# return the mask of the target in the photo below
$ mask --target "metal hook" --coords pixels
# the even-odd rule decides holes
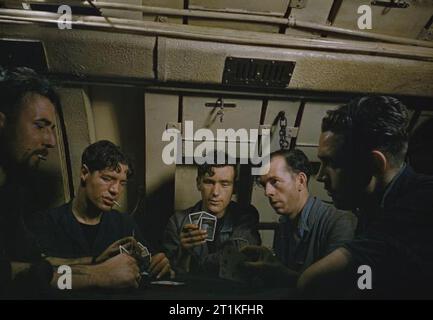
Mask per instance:
[[[216,106],[220,108],[217,113],[217,116],[219,116],[220,122],[221,123],[223,122],[224,112],[224,103],[222,98],[219,98],[216,102]]]

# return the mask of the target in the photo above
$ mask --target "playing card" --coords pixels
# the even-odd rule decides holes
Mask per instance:
[[[142,244],[139,242],[137,242],[137,246],[138,246],[140,250],[138,250],[138,257],[136,257],[142,275],[147,271],[150,265],[151,261],[151,254],[147,247],[146,247]]]
[[[204,211],[203,210],[201,217],[201,218],[206,217],[212,219],[216,219],[215,215],[213,215]]]
[[[121,254],[124,253],[130,255],[130,253],[126,248],[121,245],[119,245],[119,250]]]
[[[211,217],[213,218],[203,217],[201,217],[200,220],[199,225],[199,229],[207,231],[207,234],[206,241],[213,241],[214,239],[216,227],[217,220],[215,216]]]
[[[142,257],[149,256],[151,257],[151,255],[147,247],[146,247],[142,244],[139,242],[137,242],[137,244],[141,250],[141,255]]]
[[[198,225],[200,218],[204,212],[202,210],[201,212],[197,212],[189,214],[189,220],[191,224],[196,224]]]

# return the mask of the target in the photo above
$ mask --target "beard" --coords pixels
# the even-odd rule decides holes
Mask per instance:
[[[48,155],[48,149],[42,149],[26,150],[24,153],[15,147],[19,144],[6,133],[6,134],[0,136],[0,165],[4,170],[6,174],[16,179],[22,180],[23,179],[27,180],[39,172],[39,166],[41,161],[41,157],[46,159]]]

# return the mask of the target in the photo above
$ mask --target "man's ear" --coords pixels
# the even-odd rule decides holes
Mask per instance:
[[[307,182],[308,180],[306,174],[303,172],[301,172],[297,174],[297,178],[298,184],[297,189],[298,187],[298,191],[302,191],[303,188],[307,188]]]
[[[80,179],[82,184],[83,183],[85,182],[87,178],[90,173],[90,171],[88,167],[84,164],[83,164],[81,168],[80,175]]]
[[[389,162],[385,155],[380,151],[376,150],[371,151],[372,167],[374,175],[379,174],[383,174],[389,166]]]
[[[4,113],[0,112],[0,131],[1,131],[5,128],[6,124],[6,115]]]

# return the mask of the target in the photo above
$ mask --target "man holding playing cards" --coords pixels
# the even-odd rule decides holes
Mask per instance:
[[[157,253],[144,245],[139,230],[131,216],[112,209],[119,205],[118,201],[126,186],[128,180],[133,174],[132,164],[127,156],[113,142],[102,140],[88,146],[83,153],[79,188],[76,196],[71,202],[50,210],[42,214],[32,226],[32,231],[36,234],[42,248],[47,256],[68,258],[91,257],[96,264],[120,253],[132,254],[138,261],[142,272],[148,272],[153,276],[160,278],[171,271],[169,262],[164,253]]]
[[[242,251],[247,257],[244,272],[263,279],[267,284],[275,283],[280,284],[284,275],[293,280],[292,284],[294,285],[299,273],[353,238],[357,220],[351,212],[338,210],[333,206],[325,203],[309,194],[308,185],[311,171],[309,161],[305,154],[300,150],[282,150],[271,153],[270,169],[267,174],[259,177],[259,181],[275,212],[281,216],[274,240],[274,248],[275,254],[265,247],[245,247]]]
[[[0,68],[0,165],[6,177],[0,184],[0,201],[2,209],[0,213],[0,296],[4,295],[8,297],[36,294],[50,286],[56,288],[59,275],[52,264],[41,256],[41,251],[34,238],[27,228],[26,220],[32,213],[33,203],[31,199],[36,190],[29,190],[30,180],[40,164],[47,160],[50,151],[56,144],[55,124],[56,120],[56,111],[60,106],[59,98],[49,82],[29,68],[22,67],[9,70]],[[109,288],[138,287],[137,278],[139,272],[135,259],[126,255],[118,255],[96,265],[88,265],[90,262],[72,266],[72,260],[64,260],[65,264],[71,265],[73,289],[94,287]]]
[[[192,207],[176,213],[170,218],[165,232],[163,246],[165,251],[176,271],[180,273],[190,272],[195,273],[204,272],[214,275],[218,275],[222,249],[226,243],[231,242],[258,245],[261,241],[257,228],[259,217],[257,210],[251,205],[243,208],[235,202],[231,201],[234,191],[237,169],[235,164],[204,164],[197,167],[197,176],[196,181],[198,189],[201,193],[201,200]],[[217,159],[216,153],[213,159]]]

